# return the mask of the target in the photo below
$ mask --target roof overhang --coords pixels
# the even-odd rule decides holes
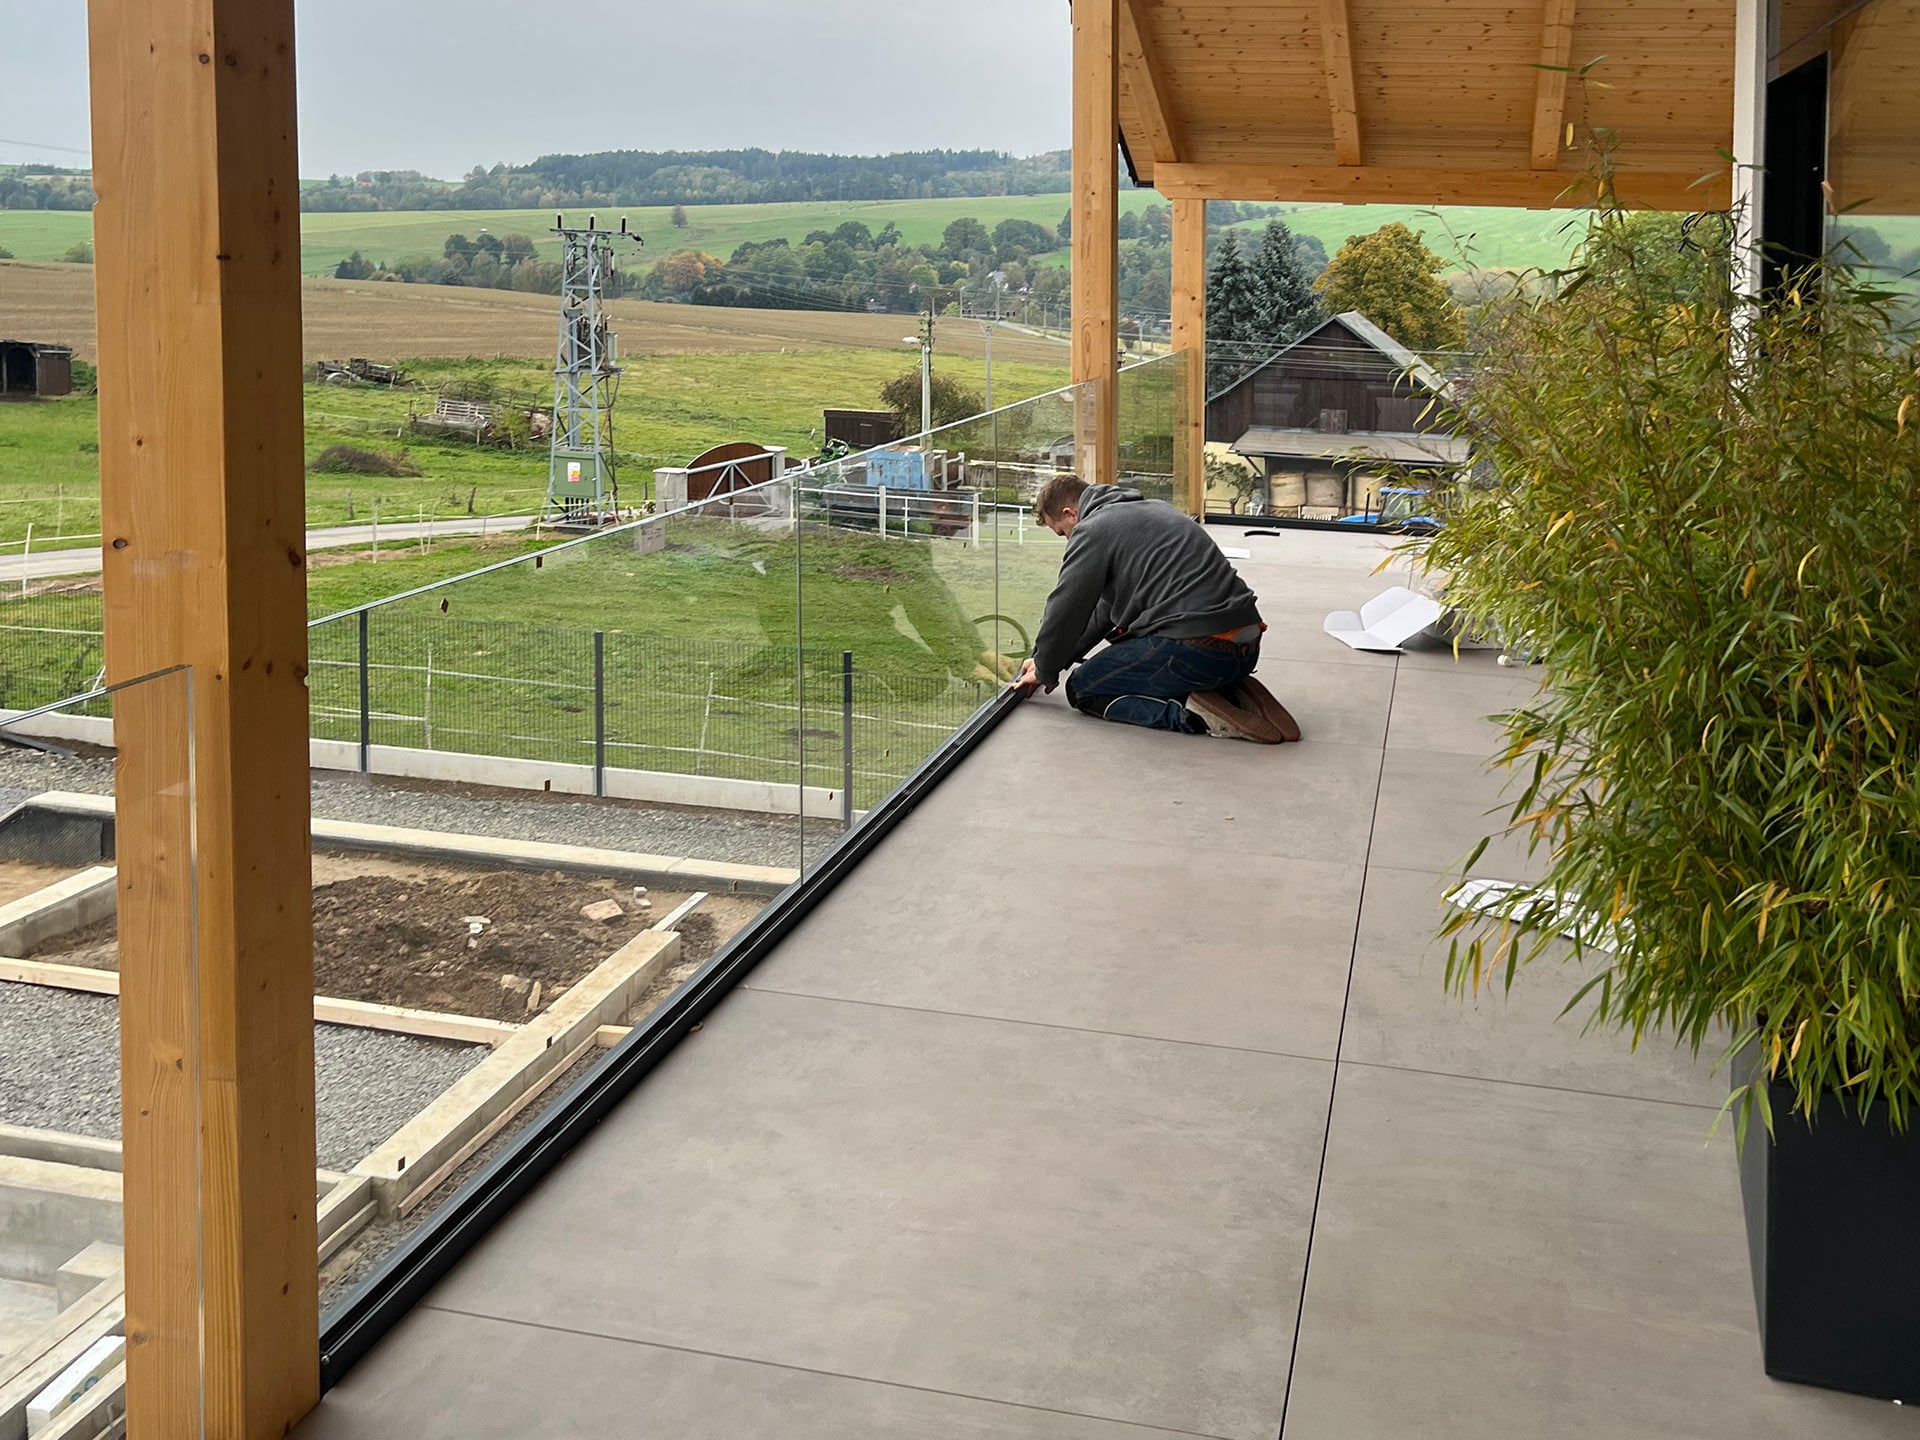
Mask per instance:
[[[1120,128],[1137,178],[1171,198],[1502,205],[1541,208],[1591,203],[1589,136],[1609,135],[1615,196],[1630,206],[1688,210],[1724,208],[1730,201],[1737,0],[1520,0],[1496,6],[1449,0],[1119,0]]]
[[[1339,463],[1374,462],[1426,466],[1457,466],[1467,463],[1471,454],[1469,442],[1458,436],[1401,432],[1348,432],[1336,434],[1286,427],[1252,427],[1230,447],[1238,454],[1280,459],[1320,460]]]

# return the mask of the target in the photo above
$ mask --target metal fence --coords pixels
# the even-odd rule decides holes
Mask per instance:
[[[792,785],[842,790],[861,808],[881,797],[993,695],[994,682],[939,674],[864,670],[853,651],[827,652],[776,646],[671,640],[590,629],[371,609],[342,616],[310,630],[311,734],[320,739],[358,744],[364,769],[374,745],[593,766],[596,794],[605,794],[605,771],[621,768]]]

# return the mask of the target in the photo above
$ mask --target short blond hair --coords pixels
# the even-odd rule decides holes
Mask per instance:
[[[1037,494],[1034,507],[1036,518],[1043,523],[1058,519],[1068,507],[1077,510],[1088,486],[1078,475],[1060,472],[1044,483]]]

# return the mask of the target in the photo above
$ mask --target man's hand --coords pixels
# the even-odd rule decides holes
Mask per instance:
[[[1039,681],[1034,660],[1030,657],[1024,661],[1018,674],[1013,681],[1010,688],[1023,697],[1029,696],[1042,687]],[[1043,688],[1050,694],[1056,686],[1048,685]]]

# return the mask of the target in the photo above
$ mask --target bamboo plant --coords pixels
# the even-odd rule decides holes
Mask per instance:
[[[1507,716],[1500,760],[1522,779],[1510,821],[1548,856],[1544,878],[1517,891],[1504,917],[1452,915],[1448,983],[1459,992],[1506,983],[1565,931],[1596,968],[1568,1008],[1635,1039],[1665,1031],[1693,1045],[1757,1046],[1759,1077],[1733,1090],[1742,1135],[1755,1112],[1772,1128],[1771,1081],[1808,1117],[1832,1093],[1866,1116],[1881,1103],[1897,1128],[1920,1099],[1920,399],[1919,355],[1900,317],[1909,297],[1865,283],[1837,254],[1768,306],[1735,296],[1722,239],[1595,209],[1575,269],[1520,289],[1480,328],[1478,363],[1456,417],[1485,460],[1426,553],[1464,619],[1543,658],[1540,696]],[[1551,910],[1553,927],[1524,923]]]

